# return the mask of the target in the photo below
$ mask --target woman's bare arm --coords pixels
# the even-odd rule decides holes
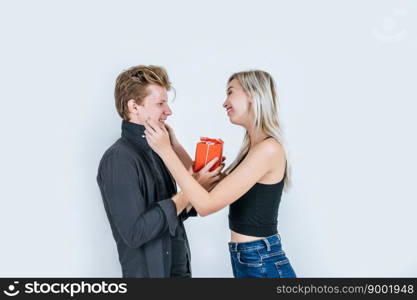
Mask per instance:
[[[171,172],[181,189],[194,207],[201,216],[205,216],[213,213],[229,205],[238,199],[244,194],[270,170],[271,166],[271,161],[277,160],[277,153],[279,149],[269,141],[264,141],[256,146],[246,157],[234,171],[221,181],[217,185],[214,189],[208,192],[190,175],[182,165],[180,161],[173,151],[162,154],[162,158],[168,168]]]
[[[229,205],[238,199],[244,194],[266,174],[272,169],[271,161],[279,161],[280,156],[284,154],[282,146],[273,139],[268,139],[261,142],[252,148],[238,167],[220,182],[216,186],[214,189],[208,192],[197,182],[184,166],[172,148],[167,137],[167,132],[154,124],[146,125],[147,131],[147,140],[151,147],[158,153],[184,193],[194,207],[201,216],[205,216],[215,212]],[[209,164],[213,165],[216,160],[212,160]]]

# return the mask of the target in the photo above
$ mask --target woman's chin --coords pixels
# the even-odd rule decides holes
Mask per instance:
[[[236,125],[238,125],[240,124],[236,121],[238,120],[234,120],[236,119],[232,117],[234,116],[229,116],[229,122]]]

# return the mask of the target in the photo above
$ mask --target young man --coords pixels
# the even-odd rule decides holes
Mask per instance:
[[[172,113],[167,103],[167,91],[172,88],[166,71],[161,67],[139,65],[131,68],[121,73],[116,80],[115,95],[116,108],[122,119],[122,136],[104,154],[100,162],[97,178],[106,212],[117,246],[123,277],[191,277],[190,261],[191,257],[186,232],[182,222],[189,217],[198,215],[187,200],[177,194],[176,183],[158,155],[151,149],[146,140],[144,122],[149,119],[159,122],[169,129],[171,142],[182,162],[189,169],[192,165],[192,160],[177,140],[171,127],[164,123]],[[215,176],[219,174],[224,165],[211,172],[209,170],[213,163],[209,163],[205,168],[195,175],[198,181],[207,189],[211,189],[218,181]]]

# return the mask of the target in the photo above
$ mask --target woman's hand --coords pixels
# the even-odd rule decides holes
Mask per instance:
[[[168,132],[170,137],[170,140],[172,147],[176,148],[175,147],[180,144],[179,143],[177,139],[176,138],[175,133],[172,127],[166,123],[164,124]]]
[[[210,170],[214,164],[218,161],[218,158],[214,158],[214,159],[210,161],[207,165],[200,170],[200,171],[193,173],[193,177],[198,181],[201,186],[209,192],[210,191],[216,186],[219,181],[224,178],[224,176],[221,172],[225,165],[223,163],[218,167],[212,171],[210,171]]]
[[[160,122],[158,123],[152,120],[146,120],[144,125],[146,129],[145,132],[146,139],[151,148],[160,156],[161,156],[171,150],[172,150],[169,133],[165,126]]]

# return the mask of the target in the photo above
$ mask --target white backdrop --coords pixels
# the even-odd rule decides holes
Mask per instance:
[[[166,68],[177,91],[177,99],[170,105],[174,113],[168,122],[175,128],[178,138],[193,156],[199,136],[219,137],[225,141],[225,153],[230,163],[238,151],[243,135],[242,129],[230,124],[223,107],[226,80],[231,73],[251,68],[268,70],[278,82],[281,119],[283,123],[293,171],[294,188],[283,196],[279,217],[279,230],[287,253],[299,277],[354,277],[417,276],[416,204],[415,171],[417,166],[415,132],[417,60],[417,1],[255,1],[228,1],[2,1],[0,5],[0,97],[1,101],[0,210],[0,277],[121,277],[116,249],[95,178],[99,161],[103,153],[120,135],[120,120],[114,107],[113,93],[115,78],[122,70],[136,64],[157,64]],[[193,218],[186,222],[192,253],[193,277],[232,277],[227,245],[229,238],[226,209],[205,218]]]

